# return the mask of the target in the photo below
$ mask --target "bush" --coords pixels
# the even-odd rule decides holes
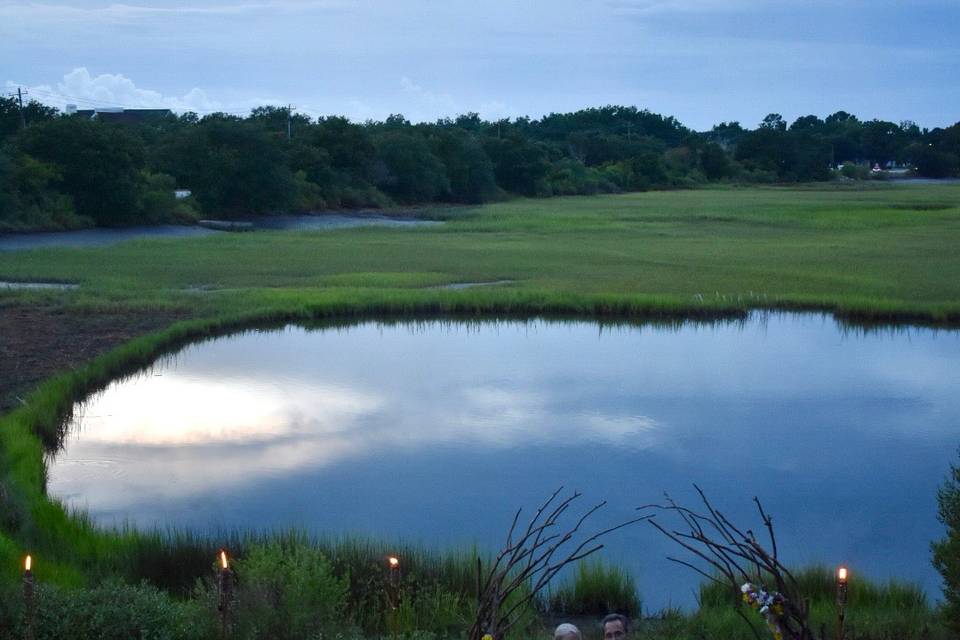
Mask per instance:
[[[81,590],[68,590],[42,585],[37,585],[35,612],[34,637],[38,640],[49,640],[69,638],[73,640],[110,640],[114,639],[187,640],[217,637],[213,616],[207,616],[197,604],[179,602],[153,587],[146,585],[132,586],[112,580],[93,589]],[[13,631],[10,637],[22,637],[24,620],[22,600],[12,587],[2,598],[9,608],[0,608],[0,621],[6,622]]]
[[[294,543],[285,547],[277,541],[250,548],[245,558],[235,561],[237,579],[236,606],[239,637],[277,639],[314,637],[340,619],[346,605],[348,581],[334,576],[329,562],[319,550],[302,543]]]
[[[866,180],[871,178],[871,172],[868,167],[851,163],[846,163],[841,166],[840,172],[843,177],[856,180]]]

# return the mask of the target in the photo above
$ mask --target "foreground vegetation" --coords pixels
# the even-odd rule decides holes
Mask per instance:
[[[211,115],[152,113],[140,121],[121,124],[90,118],[90,114],[67,116],[34,101],[22,110],[13,98],[0,97],[0,231],[187,222],[200,218],[450,202],[475,204],[502,200],[509,195],[540,197],[671,189],[717,183],[763,183],[869,179],[880,177],[879,166],[908,166],[906,176],[960,177],[960,123],[945,129],[922,129],[912,122],[863,121],[841,110],[824,118],[807,115],[788,125],[779,114],[769,114],[755,129],[725,122],[702,134],[691,130],[674,118],[627,106],[610,106],[548,116],[487,122],[472,114],[415,125],[396,114],[381,122],[353,123],[342,117],[311,118],[274,107],[260,107],[244,118],[222,114]],[[175,189],[192,191],[192,197],[175,198]]]
[[[102,531],[44,496],[43,446],[56,447],[62,423],[74,400],[187,341],[256,323],[399,315],[577,315],[618,320],[737,317],[754,308],[819,309],[860,321],[960,322],[960,263],[954,257],[960,234],[960,186],[921,187],[721,189],[516,202],[427,212],[446,224],[408,229],[362,229],[320,233],[224,234],[201,239],[136,241],[103,248],[0,252],[0,280],[76,281],[81,288],[69,292],[0,292],[0,305],[35,305],[81,313],[120,309],[135,313],[176,310],[189,317],[161,332],[135,340],[81,368],[51,379],[0,420],[0,582],[6,590],[2,622],[17,621],[19,564],[27,549],[38,555],[37,574],[49,606],[51,638],[67,623],[77,638],[105,633],[83,624],[119,622],[121,615],[142,615],[127,628],[158,629],[151,637],[211,637],[213,558],[222,540],[128,530]],[[442,636],[459,634],[472,603],[474,553],[441,554],[401,548],[409,563],[407,599],[394,609],[383,602],[384,556],[397,550],[378,543],[314,541],[293,535],[261,539],[239,532],[225,542],[239,557],[237,574],[248,575],[250,620],[235,622],[255,637],[301,637],[305,629],[372,635],[419,630]],[[926,637],[940,633],[929,605],[911,586],[875,586],[850,615],[862,637]],[[637,606],[617,571],[584,567],[578,584],[558,590],[532,613],[532,625],[552,614],[579,615],[602,608]],[[666,637],[749,637],[723,595],[704,589],[697,613],[651,612],[650,634]],[[809,570],[816,620],[831,618],[829,577]],[[502,285],[464,290],[435,288],[452,283],[495,281]],[[299,627],[283,611],[306,615]],[[311,585],[286,592],[281,585]]]
[[[290,535],[243,543],[243,556],[235,562],[238,585],[226,617],[232,637],[282,639],[336,637],[463,638],[473,618],[474,554],[446,556],[410,548],[400,549],[406,572],[394,588],[383,560],[397,548],[356,541],[313,543],[302,537]],[[216,576],[212,565],[197,578],[187,593],[179,597],[148,583],[110,577],[89,588],[67,588],[43,584],[39,589],[33,628],[37,639],[161,638],[201,640],[222,637]],[[640,601],[632,590],[633,576],[595,561],[581,568],[547,598],[537,600],[526,613],[524,625],[510,637],[548,638],[555,622],[575,620],[587,638],[600,638],[597,621],[609,612],[629,612],[641,637],[678,640],[699,638],[752,639],[754,634],[735,609],[740,595],[710,584],[700,585],[698,610],[688,614],[674,608],[640,615]],[[895,581],[879,584],[859,578],[852,585],[846,620],[846,639],[934,639],[950,637],[924,595],[917,587]],[[811,620],[824,639],[836,637],[835,585],[831,570],[814,567],[796,573],[811,602]],[[25,619],[24,604],[16,585],[5,585],[0,610],[0,629],[8,629],[11,637],[21,637]],[[181,562],[210,560],[196,555],[202,545],[168,537],[167,550],[176,549]],[[746,609],[746,617],[761,629],[761,617]]]

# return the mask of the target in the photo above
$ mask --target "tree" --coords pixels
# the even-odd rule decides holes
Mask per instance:
[[[947,625],[956,633],[960,633],[960,466],[951,465],[949,475],[939,489],[937,496],[939,521],[946,526],[946,537],[931,544],[933,564],[943,579],[944,611]]]
[[[383,165],[376,185],[403,203],[429,202],[449,191],[450,186],[443,163],[432,153],[430,147],[421,137],[395,131],[389,131],[380,137],[377,144],[378,154]]]
[[[489,138],[484,143],[485,150],[492,161],[497,182],[502,188],[521,195],[534,196],[543,194],[546,189],[545,179],[550,169],[547,147],[515,134],[508,138]]]
[[[787,126],[781,114],[775,113],[771,113],[765,116],[759,127],[765,129],[769,129],[779,131],[786,131]]]
[[[14,134],[22,128],[22,124],[18,98],[0,96],[0,141]],[[48,106],[31,99],[24,107],[23,120],[28,125],[41,122],[46,122],[54,119],[58,116],[59,112],[56,108]]]
[[[143,186],[141,172],[145,167],[145,150],[142,141],[121,126],[109,125],[94,121],[69,118],[60,118],[32,126],[25,131],[21,141],[21,148],[39,161],[53,165],[59,177],[55,187],[73,199],[77,214],[91,218],[99,225],[110,226],[137,223]]]
[[[700,156],[700,165],[703,172],[706,177],[711,180],[717,180],[728,176],[731,171],[730,161],[720,145],[712,142],[707,144],[701,149]]]
[[[714,126],[711,131],[704,135],[707,139],[717,143],[724,148],[728,148],[736,145],[739,140],[748,132],[743,128],[738,121],[733,121],[729,122],[722,122]]]
[[[312,142],[323,149],[328,153],[335,168],[345,170],[362,179],[367,176],[376,155],[376,149],[365,126],[354,124],[344,117],[332,116],[325,118],[321,118],[316,126]]]
[[[491,199],[498,193],[492,163],[475,137],[462,130],[441,131],[434,141],[435,152],[446,167],[450,196],[455,201],[469,203],[480,203]]]
[[[790,125],[790,130],[818,129],[824,125],[824,121],[814,115],[801,116]]]
[[[204,211],[211,214],[234,213],[266,213],[286,210],[294,200],[293,174],[287,165],[284,151],[287,145],[257,125],[233,117],[206,117],[197,126],[186,128],[161,154],[160,170],[175,177],[179,186],[191,189]]]

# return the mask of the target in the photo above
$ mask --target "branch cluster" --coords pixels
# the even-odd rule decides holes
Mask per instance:
[[[478,594],[477,615],[469,634],[470,640],[480,640],[486,633],[499,640],[521,620],[524,610],[563,568],[604,548],[598,540],[609,533],[651,517],[643,516],[628,520],[583,537],[581,529],[589,518],[606,505],[606,501],[600,502],[583,513],[572,526],[564,528],[559,521],[581,495],[578,491],[558,501],[563,486],[554,492],[538,509],[525,528],[518,530],[522,508],[517,511],[508,532],[505,544],[485,573],[478,560]]]
[[[664,535],[700,560],[689,561],[674,557],[667,557],[672,561],[690,568],[711,581],[729,588],[732,596],[738,604],[737,612],[750,626],[757,638],[762,636],[740,606],[740,585],[749,582],[769,586],[785,598],[783,619],[779,621],[785,637],[794,640],[813,640],[813,635],[809,627],[809,605],[801,596],[796,579],[778,557],[777,542],[771,518],[764,510],[758,498],[754,500],[769,540],[769,550],[760,544],[752,530],[739,528],[713,506],[699,486],[694,485],[705,511],[699,512],[676,503],[669,495],[665,495],[665,504],[642,505],[638,510],[666,512],[680,518],[686,530],[667,529],[651,515],[649,522]]]

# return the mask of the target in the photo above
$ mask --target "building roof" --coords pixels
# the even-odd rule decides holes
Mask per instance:
[[[111,123],[133,124],[153,121],[161,119],[171,114],[170,109],[96,109],[92,110],[80,110],[76,111],[76,115],[80,117],[85,117]]]

